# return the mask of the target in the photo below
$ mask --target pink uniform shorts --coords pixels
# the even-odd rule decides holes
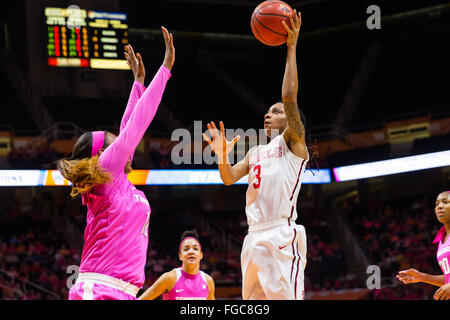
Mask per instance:
[[[69,300],[136,300],[137,298],[133,296],[114,288],[102,284],[98,284],[91,281],[86,281],[84,282],[77,283],[69,290]]]

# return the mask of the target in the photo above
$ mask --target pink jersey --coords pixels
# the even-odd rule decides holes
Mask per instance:
[[[128,104],[121,123],[120,133],[114,142],[106,148],[99,158],[99,165],[112,174],[113,179],[111,183],[96,186],[87,194],[83,195],[83,203],[88,205],[87,224],[84,235],[85,242],[83,250],[80,268],[81,273],[90,272],[104,274],[130,283],[141,288],[145,279],[144,267],[146,262],[148,242],[148,229],[151,210],[144,193],[136,189],[129,181],[124,171],[127,161],[132,158],[135,150],[152,120],[160,103],[167,82],[171,75],[169,70],[162,66],[158,71],[147,89],[135,81]]]
[[[450,235],[445,242],[443,241],[446,236],[446,230],[444,226],[439,230],[433,242],[434,243],[438,243],[437,258],[438,262],[445,277],[445,284],[450,283],[450,263],[449,265],[450,257]]]
[[[206,279],[206,274],[200,270],[197,274],[193,275],[186,273],[181,267],[176,269],[177,279],[176,283],[169,293],[163,295],[163,300],[207,300],[209,293],[209,288]]]

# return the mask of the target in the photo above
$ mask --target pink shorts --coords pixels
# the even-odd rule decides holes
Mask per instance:
[[[137,298],[124,292],[106,285],[100,284],[95,283],[90,281],[76,283],[70,290],[69,293],[69,300],[137,300]]]

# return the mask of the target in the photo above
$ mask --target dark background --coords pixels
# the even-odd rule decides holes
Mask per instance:
[[[447,43],[450,27],[448,9],[436,14],[417,14],[403,19],[389,20],[389,16],[445,3],[445,1],[296,1],[291,4],[303,14],[302,30],[298,47],[299,83],[299,104],[306,116],[309,127],[328,125],[333,122],[347,90],[369,45],[377,40],[382,48],[354,113],[348,120],[347,130],[380,125],[391,117],[420,112],[425,112],[438,115],[448,111],[450,54]],[[81,8],[94,9],[109,3],[112,11],[127,12],[130,31],[130,42],[143,56],[147,71],[147,83],[162,62],[164,41],[154,32],[150,34],[144,30],[158,30],[162,24],[175,34],[176,60],[171,79],[162,101],[185,128],[192,126],[194,120],[223,120],[228,127],[243,128],[261,128],[264,111],[279,100],[284,69],[285,47],[265,47],[251,35],[250,17],[258,1],[94,1],[87,5],[80,4]],[[46,67],[45,50],[39,51],[39,47],[45,47],[45,38],[35,26],[30,33],[28,16],[37,21],[43,20],[36,13],[25,15],[26,1],[6,1],[1,19],[7,23],[12,52],[19,68],[29,77],[56,121],[70,121],[87,130],[100,126],[113,126],[119,123],[132,79],[131,71],[76,70]],[[2,123],[13,123],[16,129],[37,130],[37,126],[25,111],[23,104],[2,73],[0,81],[3,99],[2,104],[7,112],[2,117]],[[257,110],[201,63],[202,57],[211,61],[229,75],[237,85],[246,90],[263,106]],[[365,23],[368,16],[366,9],[371,4],[380,5],[383,20],[381,30],[367,30]],[[167,137],[170,129],[158,115],[149,130]],[[198,32],[240,35],[242,39],[225,39],[221,36],[199,37]],[[46,91],[43,87],[54,82],[65,83],[65,90]],[[48,1],[49,5],[68,6],[73,2]],[[108,88],[100,87],[105,77],[111,83]]]

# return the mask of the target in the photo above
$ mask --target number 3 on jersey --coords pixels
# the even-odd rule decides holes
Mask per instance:
[[[254,182],[253,185],[254,189],[258,189],[260,188],[261,180],[261,165],[258,165],[253,168],[254,173],[255,171],[256,173],[256,175],[257,183]]]

